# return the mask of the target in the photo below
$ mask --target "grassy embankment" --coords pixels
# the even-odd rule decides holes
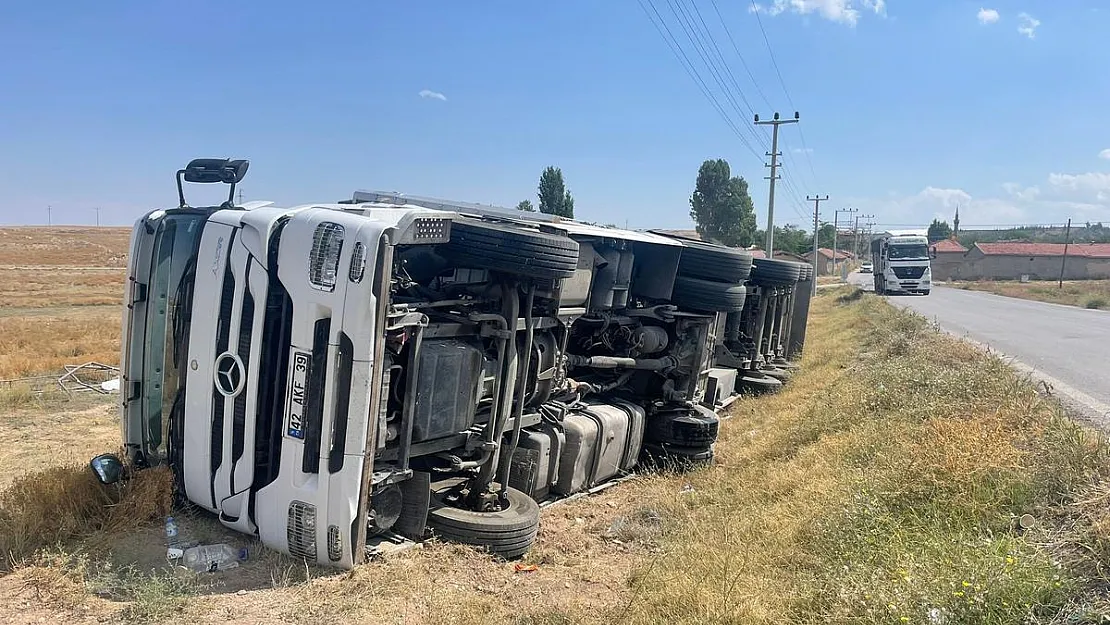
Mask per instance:
[[[120,493],[101,491],[80,466],[25,476],[0,496],[0,549],[15,561],[0,582],[0,613],[10,612],[20,600],[22,612],[77,622],[109,618],[186,622],[471,622],[496,619],[514,623],[950,623],[1089,622],[1108,609],[1102,565],[1110,555],[1110,462],[1102,439],[1075,425],[1003,364],[870,296],[834,288],[817,296],[802,372],[777,396],[740,401],[723,427],[716,466],[689,474],[642,477],[593,497],[545,510],[539,543],[524,561],[539,568],[525,573],[464,548],[433,544],[340,574],[313,569],[284,558],[260,557],[241,571],[198,579],[131,566],[117,554],[141,538],[157,543],[157,529],[141,529],[162,514],[165,498],[156,475]]]
[[[992,281],[956,282],[952,285],[966,290],[984,291],[1006,296],[1067,305],[1091,309],[1110,309],[1110,280],[1086,280],[1084,281],[1065,281],[1060,289],[1059,283],[1041,281],[1024,283],[1012,281]]]

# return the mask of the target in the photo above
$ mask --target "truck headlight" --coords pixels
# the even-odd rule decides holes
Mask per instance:
[[[287,541],[290,554],[295,557],[301,557],[313,562],[316,560],[316,507],[304,502],[294,501],[289,505],[287,524]]]
[[[324,222],[317,226],[314,233],[313,244],[309,260],[309,277],[311,285],[321,290],[330,291],[334,290],[337,279],[339,261],[344,237],[344,229],[342,225],[331,222]]]
[[[353,249],[350,262],[348,279],[351,283],[360,283],[364,274],[366,262],[366,246],[361,242],[356,242]]]

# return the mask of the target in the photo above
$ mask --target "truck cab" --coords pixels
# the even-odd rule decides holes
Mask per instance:
[[[874,237],[871,242],[872,268],[876,294],[916,294],[929,295],[932,284],[931,277],[930,256],[927,236],[915,233],[885,232]]]

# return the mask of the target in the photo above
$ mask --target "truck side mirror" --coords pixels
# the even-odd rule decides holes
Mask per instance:
[[[124,477],[125,472],[125,468],[121,460],[116,456],[112,454],[102,454],[93,458],[90,462],[90,467],[100,483],[106,485],[117,483]]]

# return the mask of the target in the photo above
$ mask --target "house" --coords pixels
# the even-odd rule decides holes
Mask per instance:
[[[841,250],[835,252],[827,248],[819,248],[818,251],[817,271],[818,275],[835,275],[839,266],[846,262],[850,262],[854,259],[854,255]],[[812,264],[814,256],[812,250],[804,255],[805,262]]]
[[[953,238],[939,241],[930,246],[933,257],[931,264],[931,270],[934,281],[948,281],[954,279],[957,273],[964,262],[964,258],[968,250]]]
[[[794,262],[810,264],[804,256],[781,250],[775,250],[773,253],[773,257],[778,260],[782,260]],[[755,258],[761,259],[767,257],[764,250],[752,247],[745,250]]]
[[[963,256],[963,261],[956,269],[954,278],[966,280],[1018,280],[1025,276],[1033,280],[1054,280],[1060,278],[1062,266],[1064,280],[1110,279],[1110,243],[1074,243],[1067,246],[1067,256],[1065,261],[1065,245],[1054,243],[999,242],[995,243],[976,243]]]

